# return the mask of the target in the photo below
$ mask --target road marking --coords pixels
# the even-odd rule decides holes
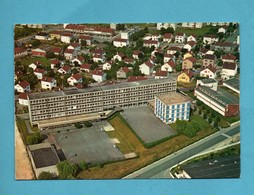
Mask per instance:
[[[228,138],[230,138],[232,137],[224,133],[222,135]]]

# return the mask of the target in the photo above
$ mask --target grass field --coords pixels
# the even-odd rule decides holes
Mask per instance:
[[[27,66],[34,62],[38,61],[43,65],[49,66],[50,64],[50,59],[43,57],[25,57],[27,58],[24,58],[21,60],[21,64],[25,66]]]
[[[192,34],[196,34],[194,35],[201,37],[199,36],[203,36],[207,33],[208,33],[211,27],[209,26],[203,26],[205,27],[194,29],[186,28],[178,27],[175,32],[184,32],[187,36]]]
[[[16,123],[17,121],[17,126],[22,138],[25,145],[27,145],[26,140],[26,139],[29,134],[29,133],[26,126],[25,122],[26,121],[18,118],[17,117]]]
[[[209,127],[206,122],[201,122],[199,116],[194,116],[193,120],[194,119],[200,121],[202,127],[206,127],[206,128],[198,132],[196,136],[192,138],[189,138],[184,135],[179,135],[168,140],[149,149],[146,149],[126,124],[124,124],[120,117],[116,115],[116,116],[109,120],[110,124],[114,127],[118,135],[114,135],[125,139],[131,150],[133,149],[139,156],[139,158],[132,159],[124,161],[107,164],[102,167],[104,168],[97,167],[93,167],[83,171],[79,173],[78,178],[89,179],[109,178],[110,179],[117,178],[121,178],[141,168],[182,148],[198,140],[203,138],[212,133],[216,131]]]

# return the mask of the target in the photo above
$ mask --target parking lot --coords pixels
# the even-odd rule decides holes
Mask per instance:
[[[84,160],[88,163],[92,163],[93,164],[101,162],[114,161],[124,159],[123,155],[118,149],[114,147],[114,143],[112,139],[108,137],[107,133],[101,128],[103,124],[98,123],[94,126],[89,128],[85,128],[64,132],[58,133],[54,133],[53,136],[59,146],[62,150],[67,160],[71,161],[73,163],[78,163]]]
[[[150,143],[161,139],[175,134],[174,130],[170,128],[170,126],[165,124],[154,115],[152,110],[146,106],[141,106],[143,107],[137,107],[125,109],[122,115],[132,128],[142,140],[146,143]]]

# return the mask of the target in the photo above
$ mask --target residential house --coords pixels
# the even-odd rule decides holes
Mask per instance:
[[[93,59],[94,62],[101,63],[105,62],[105,55],[99,54],[95,54],[92,59]]]
[[[189,57],[191,58],[184,59],[182,63],[182,69],[192,69],[196,61],[197,60],[193,57]]]
[[[158,69],[155,74],[155,79],[161,79],[169,77],[168,76],[168,71],[165,71]]]
[[[75,86],[75,84],[82,83],[82,76],[78,73],[74,74],[72,76],[67,79],[68,84],[72,86]]]
[[[61,34],[61,42],[69,44],[71,43],[71,39],[73,38],[73,35],[70,33],[65,32]]]
[[[134,50],[132,56],[134,59],[139,59],[139,56],[144,54],[143,53],[142,51]]]
[[[39,80],[41,80],[44,75],[45,73],[46,75],[46,70],[40,68],[36,68],[34,71],[35,76],[36,75]]]
[[[48,40],[49,38],[49,34],[45,32],[40,32],[36,34],[34,38],[34,39],[41,40]]]
[[[131,71],[129,68],[130,67],[121,67],[117,72],[117,76],[116,74],[118,80],[119,79],[126,79],[127,78],[127,74]]]
[[[215,35],[205,35],[203,38],[203,43],[206,44],[212,44],[219,41],[218,37]]]
[[[162,71],[173,72],[175,67],[175,62],[172,60],[167,61],[163,66],[162,64],[161,69]]]
[[[147,60],[149,61],[144,62],[143,64],[139,65],[139,70],[140,70],[142,74],[146,75],[150,75],[153,71],[154,64],[152,63],[150,62],[152,61]]]
[[[161,30],[162,28],[166,29],[170,27],[174,29],[175,31],[176,27],[176,23],[158,23],[156,24],[157,28],[156,26],[157,30]]]
[[[157,48],[155,49],[151,52],[151,56],[154,57],[156,57],[157,54],[163,54],[163,50],[161,48]]]
[[[60,55],[60,54],[62,50],[60,47],[51,47],[50,51],[54,53],[56,55]]]
[[[203,68],[210,66],[214,66],[212,67],[216,66],[216,56],[215,55],[207,54],[203,56],[202,63]]]
[[[193,53],[191,52],[187,52],[183,55],[183,59],[187,59],[188,58],[193,57]]]
[[[193,74],[192,71],[188,70],[190,69],[185,69],[178,75],[177,80],[179,82],[186,83],[190,83],[192,78],[193,78]]]
[[[225,80],[226,80],[233,77],[237,74],[237,67],[236,63],[232,63],[227,62],[223,63],[223,67],[221,71],[221,78]]]
[[[103,64],[102,65],[102,69],[105,70],[110,70],[113,63],[112,61],[108,61]]]
[[[81,47],[82,46],[78,43],[72,43],[66,48],[69,49],[77,51],[80,51]]]
[[[231,54],[225,54],[227,55],[223,55],[222,54],[221,59],[224,64],[225,62],[234,63],[236,62],[236,56],[235,56]]]
[[[21,47],[15,47],[14,52],[14,56],[15,58],[22,57],[28,55],[28,53],[26,49]]]
[[[86,45],[88,46],[92,45],[93,38],[90,36],[81,35],[80,37],[79,35],[79,43],[81,44],[82,41],[85,41]]]
[[[227,29],[227,26],[222,26],[218,29],[218,33],[222,33],[225,34]]]
[[[39,66],[41,65],[39,61],[38,61],[31,63],[29,66],[29,68],[32,68],[34,70]]]
[[[128,39],[116,38],[113,40],[113,45],[116,47],[122,47],[130,45],[129,44],[129,40]]]
[[[126,57],[125,59],[124,57],[124,62],[127,64],[134,64],[134,60],[135,59],[131,58]]]
[[[169,61],[170,60],[175,60],[175,56],[170,54],[165,54],[164,57],[164,61],[163,59],[164,63],[165,63]]]
[[[80,55],[76,57],[71,61],[73,65],[81,65],[85,60],[83,56]]]
[[[201,47],[203,48],[200,48],[198,55],[201,57],[202,57],[206,54],[208,54],[206,53],[210,50],[205,48],[205,47]]]
[[[21,93],[23,92],[19,93],[18,100],[19,104],[21,105],[28,106],[29,102],[28,101],[27,93]]]
[[[203,24],[202,22],[183,22],[182,25],[182,27],[187,28],[202,28]]]
[[[122,60],[126,57],[122,52],[118,52],[113,56],[113,60],[116,61],[116,60],[119,61],[124,61]]]
[[[32,52],[32,56],[39,57],[45,57],[46,55],[46,51],[39,48],[35,48],[37,49],[32,49],[31,52]]]
[[[204,68],[204,69],[200,71],[200,75],[201,77],[205,77],[209,78],[214,79],[216,78],[217,70],[214,66],[210,65],[209,66]]]
[[[217,81],[214,79],[209,78],[205,79],[197,80],[196,86],[198,87],[199,86],[204,86],[208,87],[213,90],[216,91],[217,91],[218,85],[218,81]]]
[[[185,49],[189,51],[191,51],[194,47],[196,44],[196,42],[192,41],[188,41],[190,42],[186,42],[188,43],[184,45],[183,49]]]
[[[101,83],[99,82],[104,82],[106,79],[106,73],[104,71],[100,70],[94,70],[90,73],[92,73],[92,77],[96,82]]]
[[[173,37],[174,36],[170,33],[165,33],[163,36],[163,42],[171,43],[170,42],[172,41]]]
[[[30,90],[30,85],[25,79],[24,81],[20,81],[19,83],[14,86],[16,87],[14,87],[17,92],[21,93],[25,93],[30,92],[31,88]]]
[[[17,71],[15,71],[14,77],[14,81],[18,80],[18,76],[19,77],[23,75],[25,74],[21,71],[19,70]]]
[[[156,48],[160,47],[159,46],[159,41],[155,40],[144,40],[143,42],[143,46],[146,47],[150,47],[154,46]]]
[[[182,49],[182,48],[174,46],[171,47],[167,49],[167,54],[175,55],[174,54],[181,51]]]
[[[65,65],[59,69],[58,72],[61,74],[67,74],[71,73],[71,67],[67,65]]]
[[[187,42],[188,42],[192,41],[197,42],[197,38],[196,35],[193,34],[187,37]]]
[[[185,33],[179,32],[175,34],[175,43],[185,43],[185,39],[186,37]]]
[[[59,66],[61,62],[57,59],[52,59],[50,62],[51,69],[53,69]]]
[[[86,72],[90,72],[91,71],[90,67],[91,69],[91,64],[82,64],[80,67],[81,72],[82,70]]]
[[[44,76],[43,76],[41,80],[41,88],[43,89],[47,89],[51,90],[57,86],[56,80],[53,78],[48,77]]]
[[[66,49],[64,52],[64,56],[66,60],[73,60],[71,59],[75,58],[76,54],[76,51],[72,49]]]
[[[53,31],[52,31],[49,33],[50,39],[55,39],[60,40],[61,38],[61,33],[63,32],[59,31],[55,31],[57,30]]]

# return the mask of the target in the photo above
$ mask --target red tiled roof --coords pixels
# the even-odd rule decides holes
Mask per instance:
[[[91,65],[89,64],[83,64],[79,67],[82,69],[90,69]]]
[[[215,46],[226,47],[231,47],[234,45],[232,43],[228,42],[219,42],[215,43]]]
[[[168,50],[175,51],[181,51],[181,49],[182,48],[173,46],[169,48],[168,49]]]
[[[69,45],[75,48],[80,47],[80,44],[78,43],[72,43]]]
[[[215,55],[209,54],[205,54],[203,58],[204,59],[214,60],[215,59]]]
[[[143,43],[146,44],[158,44],[158,41],[154,40],[144,40]]]
[[[86,36],[83,35],[79,36],[79,39],[84,40],[92,40],[92,37],[90,36]]]
[[[121,52],[117,52],[116,56],[117,55],[118,55],[123,58],[125,55]]]
[[[96,70],[96,68],[93,72],[92,70],[92,74],[95,75],[103,76],[104,72],[101,70]]]
[[[176,66],[173,60],[169,60],[166,64],[167,64],[173,68]]]
[[[25,79],[24,81],[20,81],[18,84],[23,88],[25,88],[29,86],[30,86],[29,81],[28,83]]]
[[[121,42],[125,42],[126,44],[127,40],[127,39],[116,38],[112,41]]]
[[[76,58],[80,61],[84,61],[85,60],[83,56],[80,55]]]
[[[81,89],[85,88],[84,87],[82,83],[78,83],[76,86],[76,88]]]
[[[19,93],[18,99],[22,99],[27,100],[27,93]]]
[[[193,76],[192,70],[191,72],[189,69],[184,69],[181,74],[184,73],[190,78],[194,77]]]
[[[53,78],[48,77],[44,76],[43,76],[41,80],[41,81],[46,82],[50,82],[50,83],[55,79]]]
[[[57,59],[53,59],[49,62],[52,64],[59,64],[61,62]]]
[[[225,54],[227,55],[224,55],[220,58],[224,59],[231,60],[236,60],[236,56],[229,54]]]
[[[186,58],[184,61],[188,60],[192,62],[192,63],[196,62],[196,59],[193,57],[188,57],[190,58]]]
[[[67,49],[63,52],[66,53],[73,54],[74,52],[74,50],[72,49]]]
[[[61,36],[72,37],[73,35],[72,34],[67,32],[63,32],[61,35]]]
[[[55,31],[52,31],[48,34],[54,34],[61,35],[61,33],[63,32],[59,31],[53,30]]]
[[[127,67],[123,67],[120,69],[126,73],[130,72],[130,69]]]
[[[186,43],[188,44],[192,47],[197,44],[196,43],[195,41],[190,41]]]
[[[152,67],[154,66],[149,60],[145,62],[146,65],[151,68]]]
[[[14,53],[15,55],[21,53],[26,52],[26,49],[25,48],[17,47],[14,49]]]
[[[90,53],[94,54],[98,54],[102,55],[104,52],[104,51],[100,49],[96,49],[94,50],[90,50]]]
[[[202,71],[206,69],[208,69],[214,73],[218,70],[213,66],[209,65],[208,67],[203,69]]]
[[[83,77],[78,73],[74,74],[72,76],[76,81],[77,79],[77,81],[81,79]]]
[[[165,33],[163,36],[163,38],[169,39],[173,37],[174,36],[170,33]]]
[[[205,54],[208,50],[209,52],[209,50],[203,47],[204,48],[200,48],[200,52],[203,54]]]
[[[140,53],[144,53],[143,52],[136,50],[134,50],[133,53],[133,55],[139,55]]]
[[[34,71],[34,72],[43,74],[43,73],[47,72],[45,70],[40,68],[36,68]]]
[[[67,65],[65,65],[60,69],[62,69],[66,72],[70,71],[71,69],[71,67]]]
[[[125,57],[124,62],[129,63],[133,63],[134,59],[130,58],[126,58]]]
[[[113,29],[107,28],[98,27],[89,25],[90,26],[86,25],[74,24],[69,24],[67,25],[66,25],[65,29],[75,30],[92,31],[97,31],[101,32],[110,33],[112,34],[114,31]]]
[[[159,69],[158,69],[155,74],[155,76],[162,76],[167,77],[168,73],[167,71],[163,71]]]
[[[61,48],[59,47],[53,47],[49,50],[51,50],[51,52],[56,53],[60,53],[61,52]]]
[[[175,56],[171,54],[166,54],[165,53],[164,58],[174,58]]]
[[[226,69],[235,70],[236,66],[236,64],[234,63],[230,63],[226,62],[224,63],[223,64],[223,69]]]
[[[127,82],[131,82],[138,81],[147,80],[147,78],[143,76],[129,76]]]
[[[174,35],[176,36],[184,36],[184,33],[183,32],[179,32]]]

